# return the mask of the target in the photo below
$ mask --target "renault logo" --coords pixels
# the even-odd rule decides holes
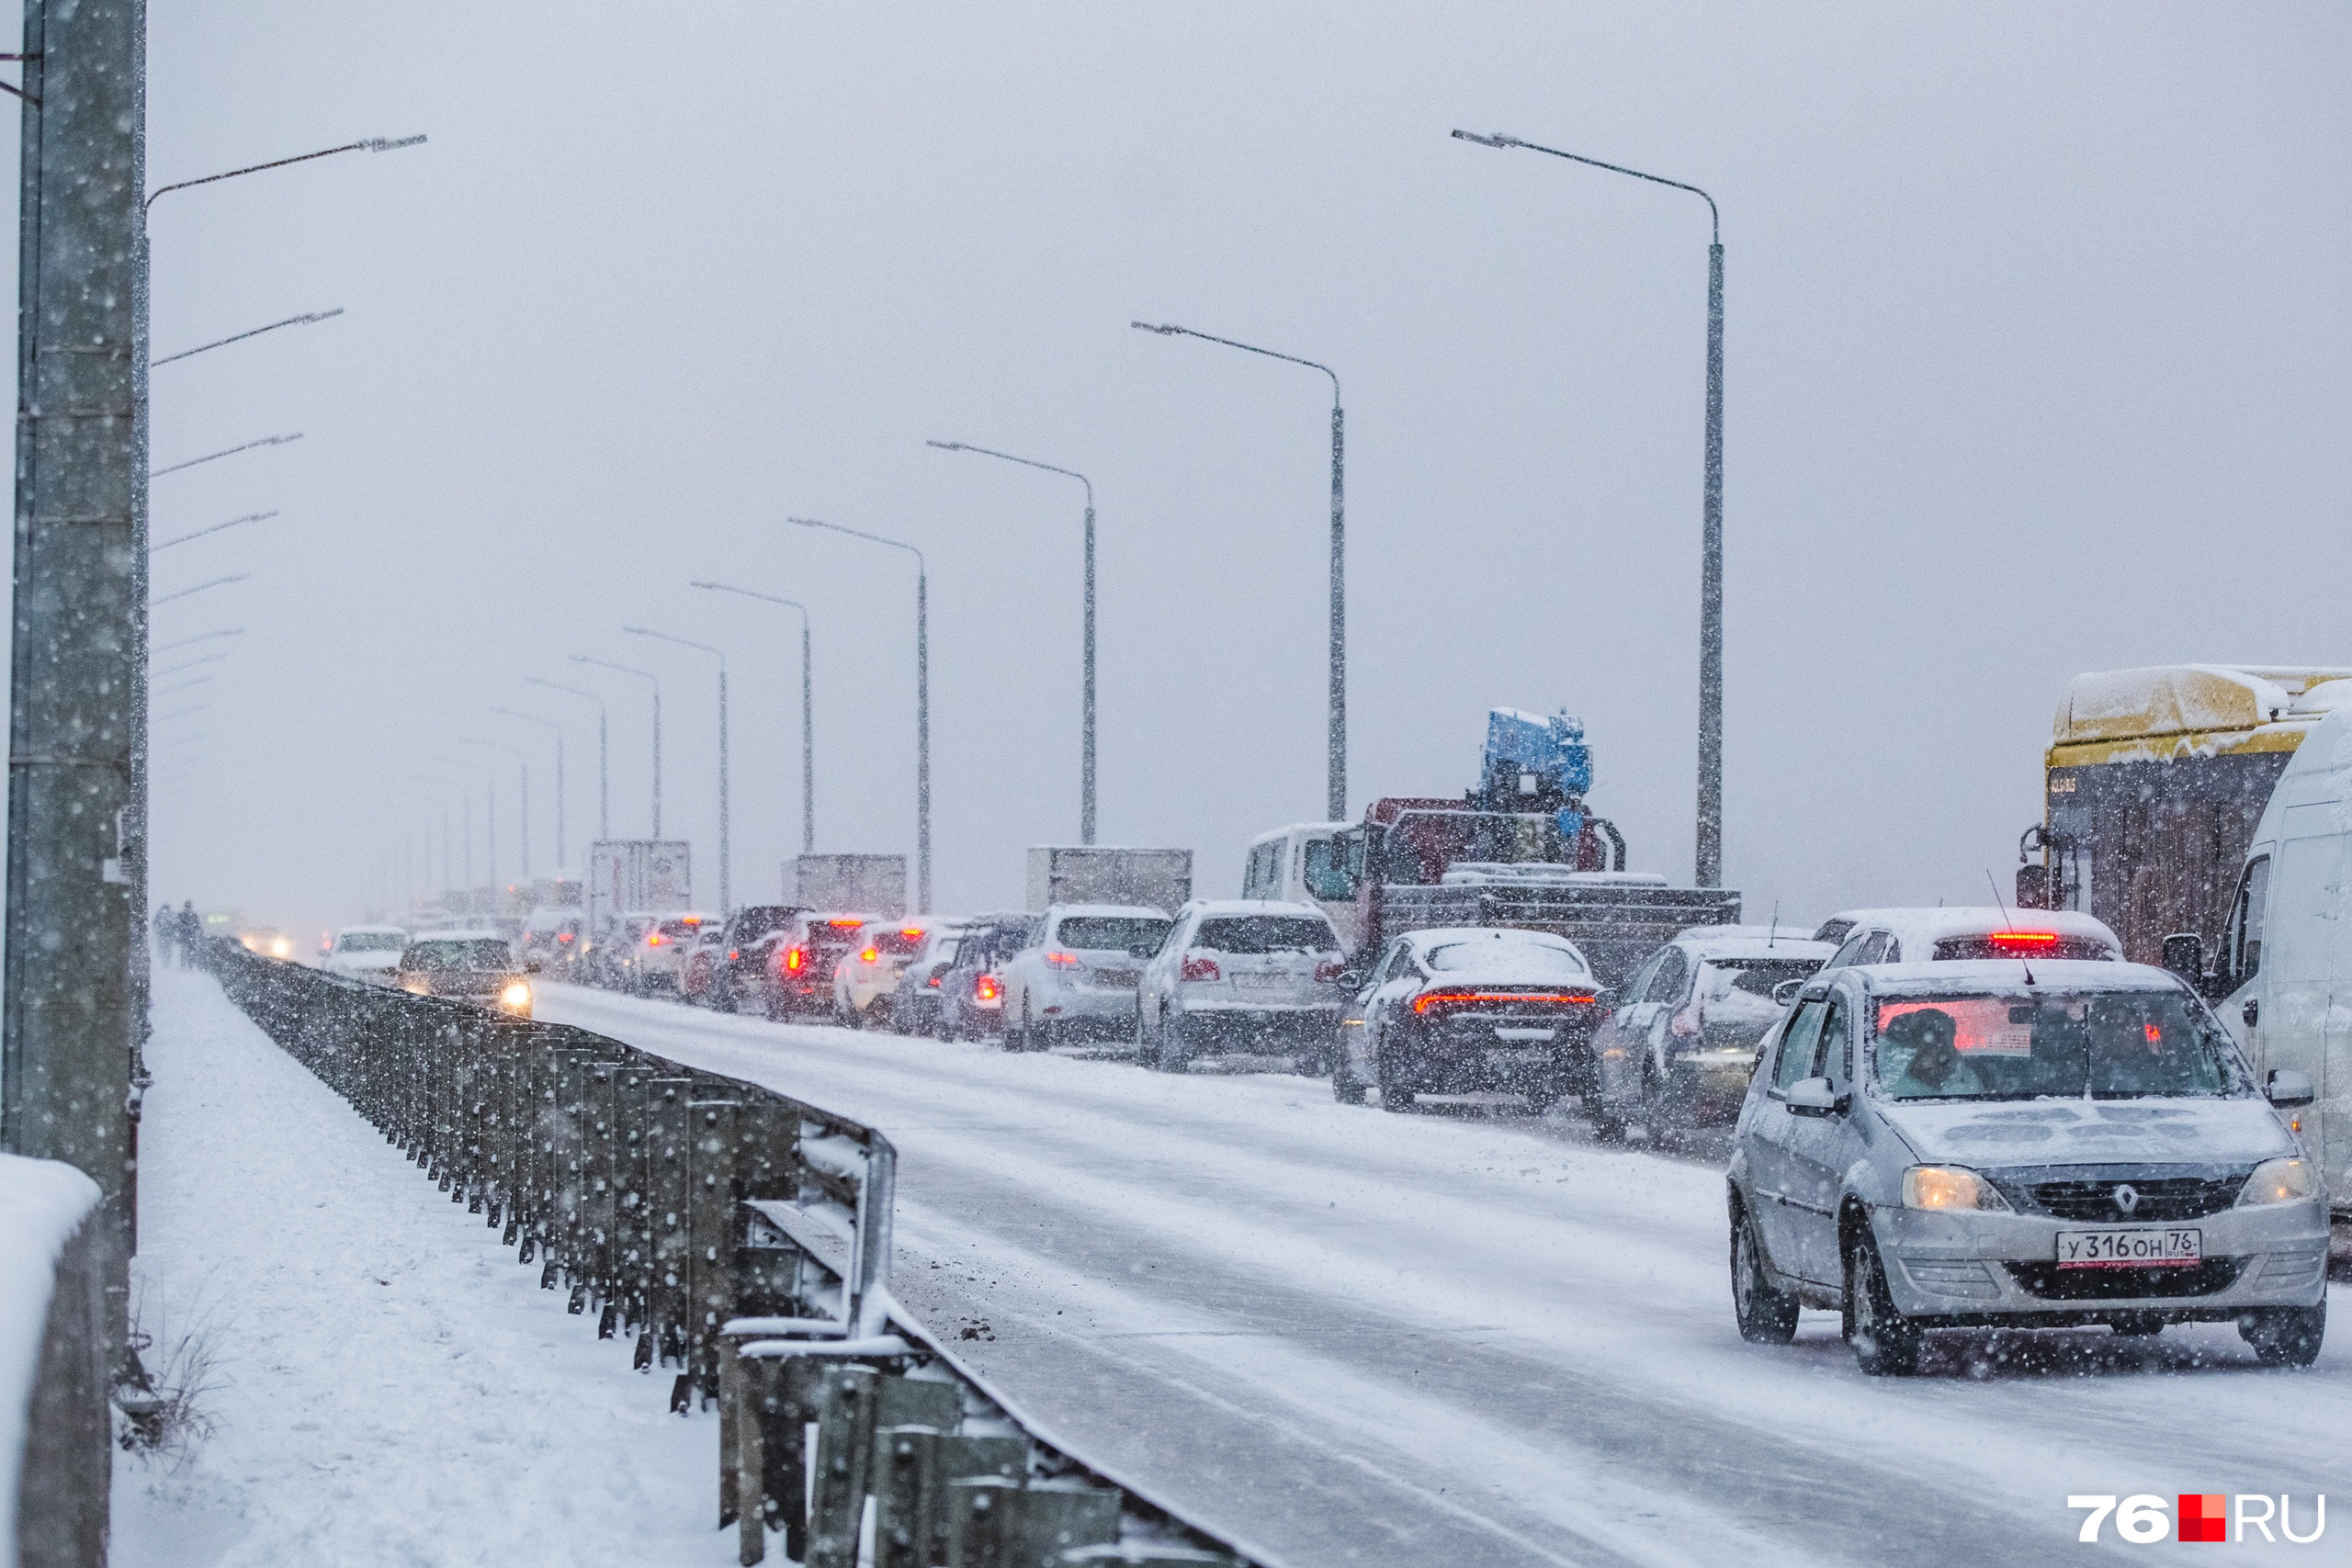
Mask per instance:
[[[2112,1199],[2119,1212],[2128,1217],[2134,1213],[2140,1201],[2140,1195],[2132,1185],[2126,1183],[2117,1186],[2112,1194]]]

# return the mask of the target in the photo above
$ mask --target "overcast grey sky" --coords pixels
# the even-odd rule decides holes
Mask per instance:
[[[1101,503],[1102,838],[1194,847],[1204,892],[1232,893],[1254,832],[1321,814],[1328,390],[1313,373],[1127,327],[1166,319],[1331,363],[1346,382],[1352,649],[1351,813],[1379,794],[1450,794],[1473,784],[1487,707],[1568,708],[1590,727],[1597,788],[1643,868],[1690,872],[1706,214],[1696,197],[1446,135],[1497,129],[1705,186],[1723,205],[1728,263],[1726,881],[1803,919],[1851,903],[1978,901],[2038,811],[2037,768],[2059,691],[2075,671],[2188,659],[2352,663],[2345,608],[2348,15],[2331,6],[1037,6],[156,4],[151,17],[151,185],[362,136],[430,132],[424,149],[337,159],[165,198],[153,214],[153,340],[159,355],[309,309],[350,312],[155,372],[156,462],[296,429],[307,439],[156,481],[156,537],[271,507],[283,515],[159,557],[158,594],[239,570],[254,577],[157,611],[156,641],[245,626],[158,732],[154,888],[308,929],[357,914],[482,764],[500,767],[502,869],[516,870],[512,764],[460,734],[532,747],[534,870],[553,863],[552,759],[543,736],[488,710],[512,705],[568,722],[572,860],[594,827],[594,713],[520,682],[581,674],[569,651],[658,668],[666,684],[665,827],[695,840],[701,898],[716,897],[715,685],[708,659],[621,635],[628,622],[723,644],[733,661],[736,897],[769,897],[799,834],[797,638],[785,615],[688,589],[705,576],[805,599],[816,609],[819,848],[912,851],[912,574],[902,556],[785,527],[794,513],[908,538],[930,557],[938,902],[947,909],[1017,902],[1023,847],[1077,835],[1080,498],[1072,483],[923,446],[927,436],[1001,447],[1091,474]],[[608,677],[616,833],[644,831],[648,777],[642,687]]]

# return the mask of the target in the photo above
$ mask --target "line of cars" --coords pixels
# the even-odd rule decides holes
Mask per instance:
[[[1973,908],[1854,910],[1805,933],[1771,927],[1700,926],[1664,942],[1612,994],[1572,941],[1543,930],[1456,926],[1403,932],[1358,969],[1316,906],[1269,900],[1193,900],[1171,916],[1148,907],[1059,905],[1037,915],[884,919],[758,906],[723,920],[667,917],[678,954],[624,973],[664,976],[682,1000],[957,1038],[1002,1034],[1007,1049],[1130,1047],[1142,1066],[1182,1072],[1204,1056],[1285,1057],[1296,1071],[1329,1072],[1337,1100],[1403,1111],[1430,1096],[1513,1094],[1538,1114],[1574,1096],[1601,1139],[1728,1125],[1726,1201],[1733,1313],[1744,1338],[1787,1343],[1804,1307],[1833,1309],[1862,1370],[1883,1376],[1918,1371],[1937,1329],[2102,1326],[2138,1338],[2183,1322],[2231,1322],[2266,1365],[2309,1366],[2324,1340],[2330,1219],[2324,1182],[2301,1136],[2318,1097],[2312,1078],[2292,1067],[2259,1072],[2181,975],[2126,962],[2113,931],[2081,913]],[[492,933],[449,932],[410,940],[385,978],[411,989],[528,1011],[530,964]],[[386,930],[353,928],[329,962],[352,969],[381,964]]]

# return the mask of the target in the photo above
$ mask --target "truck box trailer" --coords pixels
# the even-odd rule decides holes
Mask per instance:
[[[786,901],[810,910],[862,913],[891,919],[907,913],[907,856],[892,854],[835,853],[801,855],[786,867],[786,885],[793,890]]]
[[[2209,952],[2218,942],[2254,830],[2292,755],[2345,693],[2352,669],[2187,664],[2078,674],[2062,696],[2045,758],[2045,816],[2022,840],[2017,898],[2022,907],[2082,910],[2116,931],[2131,961],[2159,964],[2167,935],[2196,933]]]
[[[1066,845],[1032,847],[1028,855],[1026,902],[1029,911],[1040,912],[1056,904],[1109,904],[1155,908],[1172,913],[1192,897],[1193,853],[1190,850]]]
[[[692,900],[690,846],[686,840],[598,840],[590,845],[587,874],[582,889],[588,930],[593,940],[602,939],[620,916],[633,912],[660,912],[688,908]]]

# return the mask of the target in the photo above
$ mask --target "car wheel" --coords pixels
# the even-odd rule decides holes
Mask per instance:
[[[1909,1376],[1917,1372],[1924,1338],[1923,1331],[1895,1311],[1874,1240],[1864,1233],[1849,1247],[1844,1273],[1844,1312],[1846,1333],[1861,1371],[1871,1376]]]
[[[1366,1102],[1367,1090],[1365,1086],[1354,1078],[1347,1055],[1343,1050],[1334,1049],[1331,1079],[1335,1101],[1343,1105],[1362,1106]]]
[[[1139,996],[1136,1010],[1134,1026],[1134,1051],[1136,1063],[1148,1069],[1156,1066],[1157,1053],[1152,1046],[1146,1024],[1144,1005]]]
[[[1733,1213],[1730,1243],[1731,1282],[1738,1329],[1743,1338],[1754,1344],[1787,1345],[1792,1340],[1798,1322],[1799,1303],[1794,1296],[1778,1291],[1770,1283],[1760,1242],[1744,1205],[1736,1205]]]
[[[2266,1366],[2309,1367],[2315,1361],[2323,1345],[2326,1321],[2325,1303],[2308,1308],[2259,1308],[2238,1318],[2238,1331]]]
[[[1415,1104],[1416,1093],[1412,1089],[1402,1087],[1397,1081],[1397,1076],[1389,1059],[1384,1056],[1378,1065],[1379,1086],[1383,1110],[1394,1112],[1399,1112],[1411,1109]]]
[[[1587,1113],[1595,1141],[1603,1144],[1619,1144],[1625,1140],[1627,1122],[1614,1109],[1609,1106],[1597,1095],[1586,1096]]]
[[[1025,1052],[1031,1048],[1031,1019],[1028,1001],[1024,995],[1021,1011],[1018,1028],[1008,1028],[1005,1032],[1004,1048],[1007,1052]]]
[[[1160,1070],[1178,1073],[1188,1072],[1192,1058],[1192,1041],[1182,1015],[1162,1011],[1155,1055],[1155,1064]]]

